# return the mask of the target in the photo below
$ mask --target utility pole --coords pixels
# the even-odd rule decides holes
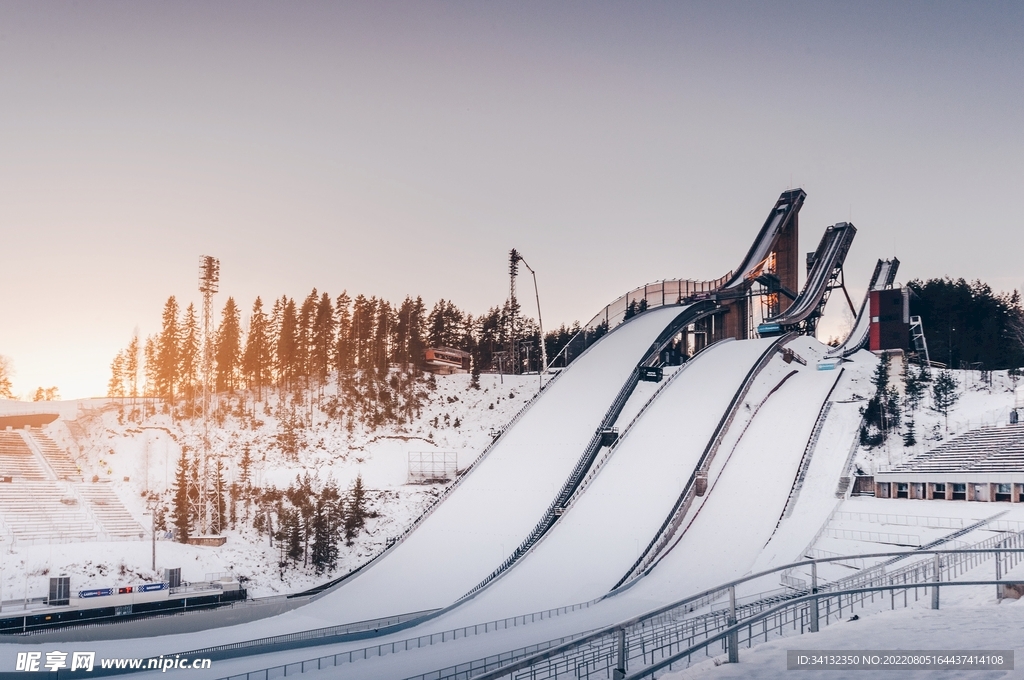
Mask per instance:
[[[209,511],[207,507],[206,481],[208,476],[209,438],[209,398],[211,387],[213,356],[213,345],[211,336],[212,314],[212,298],[219,288],[220,263],[217,258],[205,255],[200,257],[199,272],[199,289],[203,297],[203,439],[200,475],[200,534],[207,534],[209,527]]]

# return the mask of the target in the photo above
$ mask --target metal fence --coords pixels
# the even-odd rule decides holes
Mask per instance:
[[[1024,559],[1024,534],[1019,533],[1006,537],[994,537],[992,546],[953,550],[921,550],[910,554],[929,557],[893,571],[875,568],[861,578],[847,579],[819,586],[816,573],[818,564],[884,558],[906,559],[908,552],[893,552],[814,559],[787,565],[731,582],[656,611],[555,646],[497,670],[475,676],[474,680],[495,680],[502,678],[541,680],[564,678],[650,678],[660,671],[688,666],[691,661],[724,653],[733,661],[738,660],[739,647],[793,632],[815,631],[852,613],[855,606],[861,609],[906,606],[931,593],[931,607],[938,608],[941,587],[972,585],[995,585],[1001,598],[1004,586],[1024,581],[1003,579],[1001,575]],[[808,591],[784,589],[739,598],[737,591],[749,588],[757,582],[799,567],[811,567],[812,577]],[[955,581],[963,574],[994,558],[995,580]]]

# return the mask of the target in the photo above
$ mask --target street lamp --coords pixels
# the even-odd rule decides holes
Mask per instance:
[[[536,273],[517,250],[513,249],[511,253],[513,265],[513,282],[515,274],[515,264],[521,262],[530,272],[532,276],[535,290],[535,296],[538,312],[538,323],[540,338],[542,366],[541,365],[540,374],[547,373],[547,359],[540,304],[539,299],[539,293],[537,285]]]
[[[156,539],[155,522],[156,510],[158,506],[158,499],[155,494],[151,494],[147,500],[147,507],[148,513],[151,517],[151,553],[152,565],[151,567],[154,572],[156,571],[156,552],[155,547]]]

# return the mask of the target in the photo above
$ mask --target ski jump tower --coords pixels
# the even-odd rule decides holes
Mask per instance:
[[[760,283],[762,287],[761,295],[766,295],[771,317],[787,310],[797,296],[800,264],[798,215],[807,194],[801,189],[792,189],[781,194],[742,263],[725,285],[718,289],[715,298],[723,308],[721,337],[744,339],[751,337],[753,283]]]

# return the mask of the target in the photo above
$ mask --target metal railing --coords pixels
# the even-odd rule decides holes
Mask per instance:
[[[478,635],[509,629],[548,619],[592,606],[597,600],[461,627],[444,631],[313,658],[226,677],[220,680],[265,680],[285,675],[322,669],[362,660],[408,651]],[[445,670],[459,676],[471,669],[478,672],[497,664],[501,665],[554,645],[579,637],[586,633],[576,633],[567,636],[458,665]],[[260,647],[251,654],[261,654],[278,649],[284,648],[281,643],[284,636],[263,639],[182,653],[181,656],[216,655],[210,658],[230,658],[223,655],[223,651]],[[422,676],[431,677],[436,671]]]
[[[564,678],[616,677],[634,680],[653,677],[656,672],[688,664],[696,655],[728,654],[730,661],[737,662],[739,647],[793,631],[812,632],[853,612],[853,608],[908,606],[930,590],[932,608],[939,609],[939,589],[950,586],[995,585],[1000,598],[1006,585],[1024,584],[1024,580],[1003,578],[1004,573],[1024,560],[1024,533],[997,538],[995,546],[971,549],[914,551],[913,555],[930,555],[927,559],[891,573],[878,572],[864,584],[851,583],[846,579],[819,587],[816,574],[818,564],[908,557],[907,552],[888,552],[811,559],[751,575],[649,613],[557,645],[493,671],[474,676],[474,680],[495,680],[502,678],[541,680]],[[737,599],[737,589],[787,570],[810,566],[813,578],[808,591],[758,594],[745,603]],[[954,581],[966,572],[995,557],[995,580]],[[708,600],[729,603],[704,613],[691,614]],[[632,675],[626,675],[629,669],[641,667]]]
[[[626,315],[631,303],[637,303],[644,300],[644,311],[664,306],[693,302],[712,298],[717,290],[733,276],[732,272],[720,278],[710,281],[702,281],[678,279],[657,281],[635,288],[617,298],[603,308],[588,321],[549,361],[549,367],[554,366],[560,357],[566,367],[572,360],[568,355],[574,349],[579,348],[581,352],[589,347],[588,337],[593,336],[599,327],[603,327],[606,332],[613,330],[626,320]]]
[[[735,650],[745,641],[749,647],[759,637],[781,634],[787,626],[803,632],[828,623],[882,593],[890,592],[889,605],[894,608],[901,593],[907,605],[910,592],[918,599],[923,582],[928,588],[964,584],[952,580],[996,556],[996,580],[1002,585],[1022,582],[1002,579],[1001,575],[1024,559],[1024,532],[994,537],[967,549],[906,551],[823,557],[784,565],[727,583],[622,623],[595,631],[580,632],[414,676],[411,680],[489,680],[527,669],[527,674],[512,677],[536,680],[565,678],[611,677],[624,634],[627,662],[653,665],[673,656],[675,664],[702,651],[710,655],[715,644],[728,651],[725,641],[731,628],[737,633]],[[525,625],[589,607],[600,600],[587,602],[367,647],[230,676],[230,680],[262,680],[331,667]],[[817,565],[830,563],[849,564],[887,557],[892,562],[926,554],[930,557],[887,572],[883,563],[867,570],[864,574],[817,585]],[[774,588],[737,597],[737,587],[767,580],[801,567],[811,567],[813,580],[802,590]],[[281,636],[192,652],[224,658],[223,649],[247,647],[250,655],[284,648]],[[812,601],[819,602],[816,625],[812,606],[800,606]]]

